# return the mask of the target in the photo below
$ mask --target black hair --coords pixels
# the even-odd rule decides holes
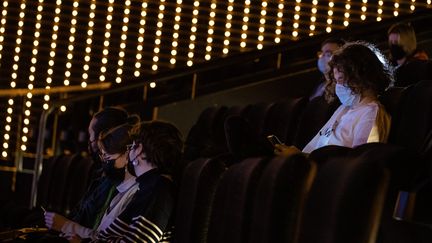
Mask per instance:
[[[326,39],[321,43],[321,47],[322,47],[327,44],[329,43],[339,45],[337,46],[342,46],[347,42],[341,38],[333,37],[331,37]]]
[[[126,123],[120,125],[110,129],[106,131],[101,132],[98,139],[99,145],[109,154],[117,154],[115,153],[124,154],[127,150],[127,145],[132,143],[132,140],[130,136],[130,131],[134,126],[138,124],[140,120],[137,115],[133,115],[128,117]]]
[[[95,138],[99,138],[100,134],[114,127],[127,123],[128,115],[127,111],[121,108],[117,107],[108,107],[96,113],[93,117],[96,121],[92,127],[93,130],[95,135]]]
[[[144,152],[148,162],[155,166],[163,173],[171,174],[173,167],[182,159],[183,146],[183,142],[181,133],[174,125],[167,122],[159,121],[143,122],[133,130],[132,137],[135,143],[140,143]]]

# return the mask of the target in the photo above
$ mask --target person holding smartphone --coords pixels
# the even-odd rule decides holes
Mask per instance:
[[[346,44],[340,49],[335,51],[329,63],[330,68],[327,74],[329,78],[326,85],[325,96],[328,101],[331,101],[337,97],[340,100],[341,104],[328,121],[308,144],[303,148],[302,152],[309,153],[316,149],[328,145],[336,145],[350,147],[354,147],[365,143],[376,142],[386,142],[390,128],[390,117],[378,100],[378,96],[389,86],[393,79],[391,67],[378,49],[371,44],[364,42],[352,42]],[[275,144],[275,154],[287,156],[301,151],[297,147],[281,144]]]

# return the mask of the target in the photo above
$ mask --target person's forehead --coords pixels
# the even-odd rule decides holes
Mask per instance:
[[[93,128],[96,122],[96,119],[94,118],[90,121],[88,129],[89,134],[91,137],[95,135],[94,132]]]
[[[321,51],[325,52],[328,51],[332,52],[338,49],[339,49],[339,45],[335,43],[327,43],[323,45],[321,49]]]

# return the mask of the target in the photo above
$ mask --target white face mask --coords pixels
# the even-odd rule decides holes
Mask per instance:
[[[347,86],[336,83],[336,86],[335,91],[337,96],[342,104],[342,105],[351,107],[354,105],[359,103],[360,101],[360,95],[354,94],[351,89]]]

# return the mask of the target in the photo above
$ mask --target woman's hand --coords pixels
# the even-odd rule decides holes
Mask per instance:
[[[69,220],[61,215],[58,214],[53,212],[45,212],[44,214],[45,222],[46,226],[50,229],[53,229],[57,231],[61,231],[62,228],[65,223]]]
[[[274,147],[274,151],[275,155],[281,156],[288,157],[301,152],[297,147],[293,146],[289,146],[282,144],[276,144]]]

